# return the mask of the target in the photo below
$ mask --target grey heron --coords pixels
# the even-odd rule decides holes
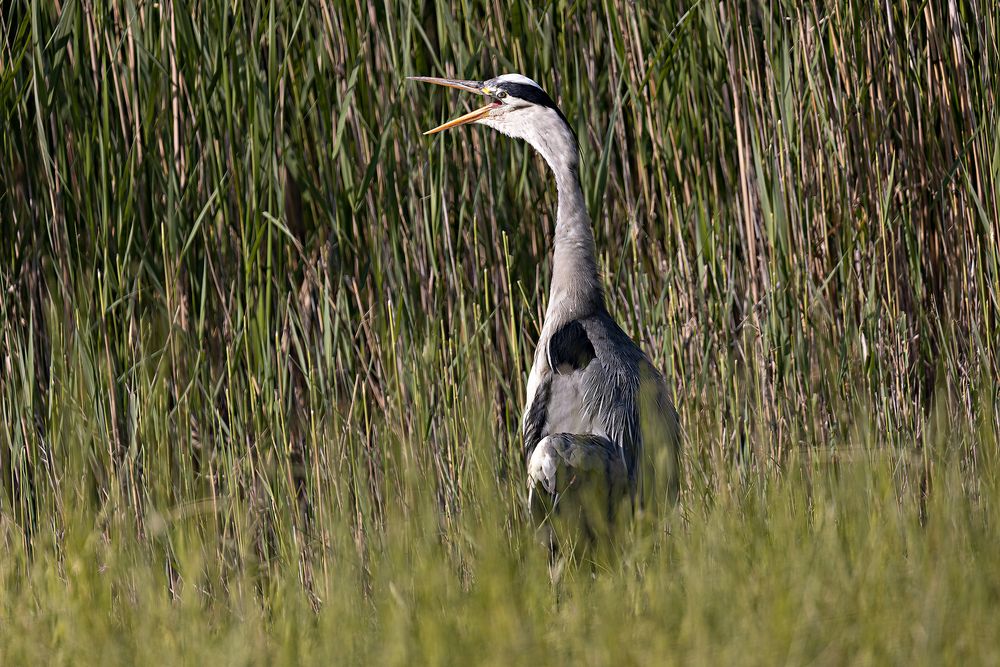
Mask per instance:
[[[647,510],[661,501],[673,503],[678,495],[680,434],[679,421],[663,376],[608,312],[598,268],[594,236],[579,177],[579,154],[575,132],[549,95],[533,80],[521,74],[506,74],[482,82],[430,77],[409,77],[413,80],[454,88],[487,97],[486,105],[424,133],[429,134],[471,123],[482,124],[508,136],[524,139],[544,158],[555,178],[558,198],[548,302],[528,381],[522,427],[530,510],[551,549],[564,538],[564,530],[588,542],[613,528],[623,507]]]

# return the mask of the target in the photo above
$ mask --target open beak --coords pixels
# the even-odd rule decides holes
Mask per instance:
[[[482,95],[490,95],[482,82],[477,81],[418,76],[416,77],[406,77],[411,80],[425,82],[458,89]],[[499,106],[499,102],[492,102],[487,105],[445,123],[433,129],[426,131],[424,135],[434,134],[450,128],[470,123],[486,117],[491,110]]]

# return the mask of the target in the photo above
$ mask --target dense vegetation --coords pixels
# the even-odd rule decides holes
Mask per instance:
[[[1000,117],[996,108],[1000,18],[991,2],[488,2],[267,2],[12,0],[0,14],[0,542],[0,664],[79,663],[466,662],[987,663],[1000,662],[1000,357]],[[405,83],[411,73],[482,78],[520,70],[546,86],[576,128],[611,310],[665,371],[675,389],[686,434],[682,502],[649,536],[621,541],[612,565],[570,573],[555,589],[526,523],[518,427],[525,377],[544,306],[555,193],[543,164],[526,147],[475,127],[424,138],[420,133],[472,103],[456,92]]]

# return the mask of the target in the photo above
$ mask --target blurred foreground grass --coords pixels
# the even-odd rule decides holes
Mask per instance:
[[[390,663],[997,663],[1000,659],[998,326],[1000,322],[998,16],[988,3],[628,3],[97,2],[14,0],[0,13],[0,420],[0,664],[364,662]],[[611,309],[671,378],[687,436],[682,502],[649,537],[623,541],[618,559],[595,577],[580,571],[555,591],[525,523],[518,428],[526,371],[542,314],[555,195],[541,164],[526,148],[474,128],[432,140],[419,135],[469,101],[403,83],[410,73],[481,78],[518,70],[542,82],[577,129]]]

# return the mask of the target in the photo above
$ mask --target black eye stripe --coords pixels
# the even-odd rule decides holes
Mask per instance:
[[[508,94],[533,104],[553,109],[576,136],[575,132],[564,115],[547,93],[539,88],[528,84],[524,84],[509,82],[504,82],[496,86],[500,89],[505,90]]]
[[[556,105],[546,92],[536,87],[526,84],[504,82],[501,88],[511,95],[518,98],[534,104],[550,108],[557,109]]]

